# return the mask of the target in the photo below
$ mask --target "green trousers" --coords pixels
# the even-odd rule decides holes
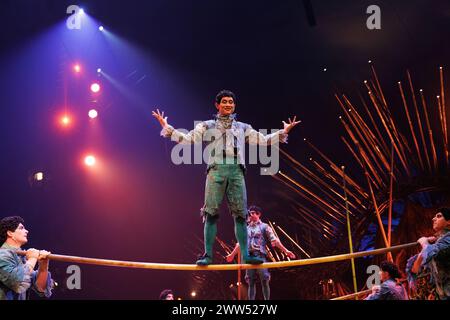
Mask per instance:
[[[226,197],[227,203],[233,217],[240,217],[246,220],[247,212],[247,199],[246,188],[243,170],[239,164],[215,164],[209,170],[207,176],[205,190],[205,203],[202,212],[203,215],[207,214],[211,216],[216,216],[225,195]]]

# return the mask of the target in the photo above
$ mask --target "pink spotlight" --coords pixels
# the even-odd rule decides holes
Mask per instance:
[[[70,125],[71,121],[70,117],[67,115],[63,115],[65,116],[62,116],[60,120],[62,125],[68,127],[66,126]]]
[[[81,68],[80,64],[75,64],[73,67],[74,72],[79,73],[81,72]]]
[[[98,114],[97,110],[93,109],[91,109],[88,113],[89,118],[93,119],[97,118]]]
[[[97,83],[93,83],[90,88],[93,93],[97,93],[99,92],[101,88],[99,84]]]
[[[93,167],[96,163],[96,159],[93,155],[89,155],[85,157],[84,161],[86,165],[86,166],[91,167]]]

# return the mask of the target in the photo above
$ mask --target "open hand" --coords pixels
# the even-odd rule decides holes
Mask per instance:
[[[160,124],[163,128],[167,126],[168,124],[167,120],[168,118],[169,117],[164,117],[164,113],[163,111],[161,112],[158,108],[157,111],[152,111],[152,115],[158,120]]]
[[[293,119],[289,118],[288,119],[288,123],[287,123],[284,121],[282,122],[284,127],[284,131],[286,134],[294,127],[302,121],[298,120],[300,121],[296,121],[296,117],[295,115]]]
[[[288,250],[284,253],[291,259],[295,259],[296,257],[294,253]]]

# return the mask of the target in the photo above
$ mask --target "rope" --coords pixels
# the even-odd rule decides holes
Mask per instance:
[[[204,266],[198,266],[194,264],[178,264],[156,263],[137,262],[101,259],[51,254],[47,257],[51,260],[70,263],[83,264],[106,266],[132,268],[166,270],[191,271],[234,270],[245,269],[277,268],[301,266],[341,261],[349,259],[382,254],[393,251],[415,247],[418,244],[415,242],[391,247],[359,252],[351,254],[345,254],[330,256],[298,260],[274,262],[270,262],[257,265],[245,264],[219,264]],[[26,255],[26,251],[19,250],[16,252],[20,255]]]
[[[362,295],[369,294],[373,291],[370,289],[368,290],[366,290],[351,294],[335,298],[329,300],[349,300],[360,296]]]

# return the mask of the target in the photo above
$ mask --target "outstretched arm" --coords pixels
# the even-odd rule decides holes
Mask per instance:
[[[283,143],[287,143],[288,134],[295,126],[302,121],[296,121],[296,115],[293,119],[289,118],[287,124],[284,120],[283,123],[284,128],[273,133],[265,135],[255,130],[250,126],[246,131],[246,141],[250,144],[268,145],[279,142]]]
[[[273,247],[277,247],[283,251],[289,258],[294,259],[296,258],[295,254],[286,248],[281,242],[278,238],[277,239],[272,241],[271,243]]]
[[[296,121],[296,116],[294,116],[294,117],[291,121],[291,118],[288,118],[288,122],[287,124],[284,120],[283,123],[284,129],[284,133],[288,134],[293,128],[301,122],[300,120],[298,121]]]
[[[169,118],[164,116],[164,112],[157,109],[156,112],[152,110],[152,115],[156,118],[162,127],[161,136],[168,138],[178,143],[189,144],[202,142],[204,132],[206,131],[206,125],[202,122],[196,125],[194,129],[189,132],[183,132],[180,130],[175,129],[170,124],[169,126],[167,119]]]

